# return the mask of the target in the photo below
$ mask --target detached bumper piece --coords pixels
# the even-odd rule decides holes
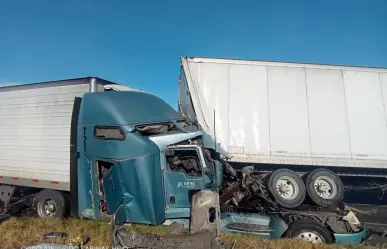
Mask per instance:
[[[338,244],[357,245],[362,243],[364,241],[369,237],[369,231],[368,231],[364,228],[358,232],[354,233],[344,234],[334,234],[335,242],[337,244]]]

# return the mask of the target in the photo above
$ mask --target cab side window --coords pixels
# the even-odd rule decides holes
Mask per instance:
[[[201,177],[202,175],[202,168],[201,166],[198,152],[195,150],[168,150],[165,152],[166,156],[167,166],[169,171],[176,172],[180,172],[186,174],[187,176],[194,177]]]
[[[95,126],[94,129],[94,136],[96,139],[111,140],[121,140],[119,141],[125,140],[126,137],[124,132],[122,131],[120,127],[110,126]]]

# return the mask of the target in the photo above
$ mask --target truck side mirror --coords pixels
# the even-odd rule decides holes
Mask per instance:
[[[214,184],[216,188],[220,187],[222,185],[223,181],[223,169],[222,165],[219,161],[215,160],[214,161],[214,171],[215,179]]]

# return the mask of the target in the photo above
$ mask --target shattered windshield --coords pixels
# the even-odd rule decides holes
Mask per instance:
[[[153,135],[166,133],[172,131],[177,131],[185,133],[189,133],[198,131],[199,129],[198,125],[187,122],[185,118],[184,118],[166,123],[160,123],[141,125],[136,126],[136,130],[144,135]]]

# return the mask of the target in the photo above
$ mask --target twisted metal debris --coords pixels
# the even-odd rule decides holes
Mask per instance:
[[[112,246],[116,248],[139,249],[139,248],[156,249],[180,249],[184,248],[197,249],[226,249],[231,248],[224,245],[226,244],[218,238],[217,238],[209,231],[204,231],[194,234],[169,234],[164,236],[152,235],[141,235],[135,232],[128,232],[125,226],[115,226],[112,231]]]

